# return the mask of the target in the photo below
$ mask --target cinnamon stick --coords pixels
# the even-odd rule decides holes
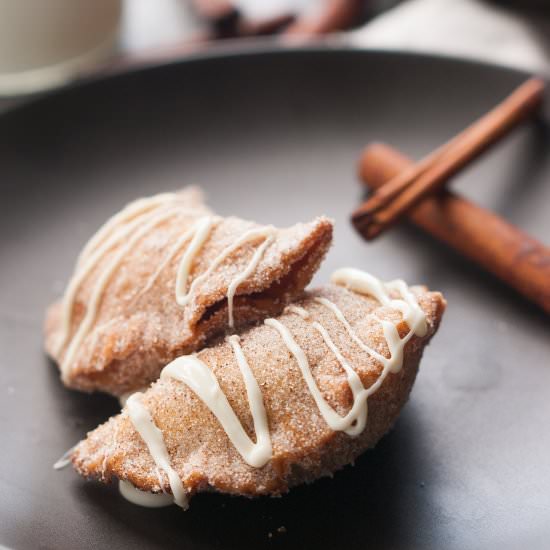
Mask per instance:
[[[550,314],[550,249],[499,216],[449,191],[443,190],[435,195],[424,199],[408,212],[408,218],[416,225],[476,263],[506,283]],[[374,144],[366,148],[360,162],[359,171],[361,178],[370,189],[376,189],[413,165],[412,161],[387,145],[381,144]]]
[[[370,240],[395,223],[411,208],[423,198],[437,190],[452,176],[535,111],[542,103],[544,91],[544,82],[536,77],[525,82],[500,104],[446,144],[424,159],[390,180],[361,205],[352,215],[353,223],[364,236]]]

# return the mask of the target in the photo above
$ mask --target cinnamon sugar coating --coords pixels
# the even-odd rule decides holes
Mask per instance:
[[[368,400],[369,411],[366,429],[356,438],[329,429],[311,396],[296,361],[275,329],[261,324],[241,333],[241,345],[251,369],[261,388],[268,419],[273,448],[273,458],[262,468],[253,468],[244,462],[216,418],[199,398],[183,383],[171,378],[160,378],[142,397],[157,426],[162,430],[172,464],[190,495],[204,491],[214,491],[249,496],[282,494],[295,485],[328,475],[354,460],[360,453],[373,446],[392,427],[411,390],[423,350],[437,329],[445,308],[445,301],[440,293],[427,291],[423,286],[411,288],[426,315],[428,330],[424,337],[413,336],[405,346],[402,370],[388,375],[379,389]],[[389,320],[396,324],[402,338],[409,330],[398,311],[381,305],[373,298],[355,293],[335,285],[328,285],[317,290],[305,293],[295,304],[308,310],[310,317],[323,325],[342,354],[360,377],[365,387],[372,385],[381,374],[382,365],[359,347],[330,310],[314,300],[316,296],[326,297],[337,305],[361,340],[376,351],[388,357],[389,353],[379,319]],[[141,490],[153,492],[171,492],[165,473],[159,474],[147,447],[124,411],[91,432],[72,453],[72,464],[81,475],[107,482],[114,478],[126,480]],[[290,331],[306,355],[317,384],[328,403],[342,416],[350,410],[353,398],[343,369],[320,335],[307,321],[292,313],[283,313],[278,318]],[[223,342],[198,353],[198,357],[211,368],[228,400],[249,436],[255,440],[252,418],[243,380],[230,345]]]
[[[230,281],[248,265],[261,240],[247,242],[232,254],[194,290],[187,305],[183,307],[176,303],[175,284],[178,265],[186,246],[169,262],[149,289],[142,291],[177,240],[201,217],[212,214],[196,191],[184,191],[180,196],[181,212],[159,224],[139,241],[124,257],[106,285],[93,325],[73,357],[65,381],[68,386],[85,391],[103,391],[118,395],[141,388],[156,380],[162,367],[176,357],[202,348],[208,340],[222,334],[227,328],[228,311],[226,295]],[[301,293],[318,267],[331,243],[333,222],[325,218],[318,218],[312,222],[276,230],[274,241],[268,246],[256,269],[237,289],[234,304],[235,327],[240,328],[281,312],[287,303]],[[250,229],[261,227],[257,224],[234,217],[225,218],[214,216],[214,226],[192,265],[189,283],[206,270],[219,253]],[[109,262],[125,242],[112,247],[86,277],[76,293],[68,343],[85,315],[87,306],[95,284]],[[56,345],[61,333],[62,303],[57,301],[48,309],[45,325],[45,346],[48,353],[57,363],[61,363],[67,350],[67,343],[57,354]]]

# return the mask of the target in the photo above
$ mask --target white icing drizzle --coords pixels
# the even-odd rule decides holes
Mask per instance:
[[[141,506],[153,508],[165,507],[173,504],[174,502],[172,495],[161,493],[152,493],[139,490],[130,483],[123,480],[119,480],[119,490],[122,496],[131,503]]]
[[[119,403],[122,409],[126,404],[128,399],[131,395],[132,395],[137,392],[141,392],[142,393],[146,391],[147,391],[148,387],[146,386],[141,388],[121,394],[118,398]]]
[[[76,295],[83,281],[113,247],[125,243],[111,262],[102,273],[98,282],[94,288],[86,308],[86,313],[75,334],[70,341],[61,365],[62,377],[66,378],[75,352],[90,329],[93,322],[106,285],[113,272],[131,248],[153,227],[172,216],[178,214],[194,215],[194,210],[179,204],[179,195],[175,193],[163,193],[147,198],[139,199],[129,204],[121,211],[110,218],[87,243],[78,258],[75,272],[69,283],[63,298],[60,335],[55,345],[57,354],[60,355],[69,338],[71,323]],[[187,237],[191,236],[189,231]]]
[[[113,273],[128,253],[147,232],[170,217],[183,212],[192,215],[192,211],[178,204],[178,195],[174,193],[164,193],[148,198],[138,199],[110,218],[87,243],[79,256],[75,272],[69,283],[63,299],[61,319],[61,330],[55,346],[57,355],[61,355],[63,348],[67,346],[61,365],[62,378],[66,381],[75,354],[93,325],[106,287]],[[247,231],[233,243],[225,248],[211,263],[206,271],[194,279],[187,291],[187,282],[196,256],[200,253],[216,222],[216,218],[212,216],[204,216],[179,238],[151,277],[134,299],[138,298],[151,288],[161,273],[186,242],[190,241],[178,265],[175,286],[175,297],[178,304],[183,307],[187,305],[194,290],[203,281],[231,254],[247,242],[260,238],[265,239],[255,252],[251,260],[244,270],[231,280],[227,290],[229,327],[234,327],[233,302],[238,288],[256,269],[267,248],[274,239],[275,228],[271,226]],[[93,288],[87,304],[85,315],[69,342],[70,329],[77,292],[86,278],[111,249],[117,246],[119,249],[109,263],[101,273]]]
[[[167,203],[177,200],[177,195],[174,193],[162,193],[151,197],[138,199],[130,203],[119,212],[110,218],[105,223],[92,237],[86,244],[80,254],[77,261],[77,266],[81,264],[107,237],[110,234],[118,227],[154,209]]]
[[[310,368],[305,352],[297,343],[288,328],[279,321],[275,319],[266,319],[265,324],[277,330],[289,350],[296,359],[301,372],[310,392],[312,395],[321,414],[331,429],[335,431],[343,431],[351,435],[358,435],[356,428],[353,424],[359,424],[360,417],[364,414],[366,416],[361,407],[363,400],[357,399],[356,395],[364,389],[358,376],[343,358],[326,333],[322,335],[328,337],[326,341],[330,343],[331,350],[337,352],[337,358],[346,371],[354,397],[354,403],[350,411],[343,417],[336,413],[323,397],[316,383]],[[324,328],[318,325],[324,332]]]
[[[88,256],[87,254],[80,263],[78,268],[69,283],[63,298],[62,309],[61,330],[61,334],[57,344],[57,354],[61,351],[62,347],[66,344],[69,334],[73,308],[76,294],[82,282],[110,249],[116,245],[129,235],[140,225],[142,219],[138,219],[127,225],[121,228],[102,243],[100,247]]]
[[[173,499],[176,504],[184,509],[188,509],[188,498],[182,482],[179,476],[171,465],[170,457],[165,444],[162,432],[155,424],[148,410],[143,404],[141,400],[142,394],[138,392],[130,396],[127,401],[126,407],[130,420],[146,444],[153,459],[158,468],[164,471],[168,478],[170,487],[173,495]]]
[[[187,273],[181,274],[184,265],[191,262],[199,251],[196,240],[197,232],[201,241],[200,246],[202,247],[214,222],[213,217],[202,217],[193,226],[179,238],[153,274],[149,279],[144,287],[140,291],[136,297],[136,299],[148,291],[153,285],[161,273],[180,250],[186,242],[192,239],[190,246],[194,248],[193,253],[193,258],[189,257],[189,250],[186,251],[178,267],[176,282],[176,300],[177,298],[178,290],[181,286],[185,286],[190,265],[187,266]],[[184,278],[183,283],[180,279]]]
[[[216,377],[207,365],[194,355],[184,356],[175,360],[165,367],[161,374],[161,379],[170,377],[186,384],[206,405],[216,417],[226,432],[230,440],[246,462],[253,467],[260,468],[268,462],[272,455],[272,450],[266,413],[260,389],[250,369],[240,346],[238,337],[234,336],[229,339],[244,379],[256,433],[257,443],[252,441],[247,434],[221,388]]]
[[[69,337],[73,309],[77,291],[84,280],[101,260],[112,248],[125,240],[143,224],[152,218],[159,209],[170,207],[175,205],[177,201],[177,195],[173,193],[166,193],[147,198],[140,199],[129,204],[121,211],[108,220],[87,243],[78,258],[76,270],[69,283],[63,298],[61,320],[61,332],[56,345],[56,353],[60,354]],[[180,205],[179,211],[183,210]]]
[[[140,295],[149,290],[162,271],[186,242],[191,240],[178,266],[175,289],[176,301],[180,306],[184,307],[188,304],[195,289],[203,281],[231,254],[247,242],[259,238],[265,239],[255,252],[247,267],[232,280],[228,286],[227,294],[228,304],[228,324],[230,328],[234,328],[233,302],[237,289],[256,269],[268,246],[273,242],[275,229],[271,227],[250,230],[244,234],[232,244],[223,249],[213,261],[205,272],[196,277],[187,290],[187,282],[195,259],[211,232],[215,222],[213,217],[205,217],[198,220],[195,225],[178,240],[156,271],[139,294]]]
[[[345,371],[354,399],[351,410],[343,417],[337,414],[324,399],[315,382],[305,354],[295,341],[287,327],[275,319],[268,319],[264,322],[278,331],[286,345],[296,359],[308,387],[323,417],[329,426],[336,431],[344,431],[350,435],[359,435],[366,424],[368,409],[368,397],[378,390],[390,372],[397,372],[402,368],[404,347],[413,335],[424,336],[427,331],[426,317],[413,295],[403,281],[396,281],[386,284],[366,272],[351,268],[344,268],[335,272],[331,278],[333,283],[345,286],[356,292],[374,297],[382,304],[396,309],[402,313],[403,319],[409,327],[409,332],[401,339],[396,326],[388,321],[379,318],[390,354],[389,359],[380,354],[361,341],[339,308],[328,299],[319,297],[315,298],[317,302],[330,309],[344,326],[352,339],[364,351],[368,353],[382,363],[384,369],[376,381],[369,388],[365,388],[358,376],[338,350],[325,328],[315,320],[311,324],[322,336],[326,344],[330,348]],[[302,308],[290,305],[286,310],[301,316],[306,320],[310,320],[310,314]],[[392,299],[389,293],[396,289],[404,299]]]
[[[233,279],[228,287],[227,295],[228,303],[228,325],[232,328],[234,327],[233,304],[235,294],[238,288],[242,283],[245,280],[253,273],[264,254],[267,247],[271,244],[274,239],[274,235],[268,235],[265,240],[258,248],[255,252],[251,260],[245,270],[238,275]]]
[[[343,417],[337,414],[324,399],[315,382],[305,354],[294,355],[294,350],[297,345],[287,328],[279,322],[277,326],[269,321],[276,321],[271,319],[265,322],[279,331],[285,343],[297,360],[303,375],[323,417],[329,426],[336,431],[343,431],[353,437],[358,436],[365,428],[367,416],[367,400],[369,393],[364,387],[360,378],[342,355],[325,328],[318,321],[313,321],[312,325],[321,335],[327,346],[331,350],[346,373],[348,382],[354,398],[354,404],[349,412]],[[286,311],[296,314],[306,320],[312,319],[308,311],[298,306],[287,306]]]
[[[358,293],[373,296],[382,304],[396,309],[402,313],[403,319],[414,334],[420,337],[424,336],[427,331],[427,326],[425,314],[419,306],[415,298],[404,281],[400,280],[384,283],[372,275],[363,271],[353,268],[342,268],[333,273],[330,280],[335,284],[340,285]],[[397,290],[403,299],[392,299],[390,295],[390,290]]]
[[[347,287],[356,292],[374,296],[380,303],[398,309],[410,330],[402,339],[395,324],[379,318],[389,351],[389,357],[383,356],[362,342],[337,305],[325,298],[316,298],[317,302],[331,310],[357,345],[383,364],[382,373],[368,389],[364,387],[359,376],[344,357],[323,325],[313,319],[310,313],[302,307],[292,305],[287,307],[286,311],[300,316],[317,330],[344,370],[354,398],[352,407],[345,416],[339,415],[325,400],[315,381],[305,351],[299,346],[288,328],[277,319],[267,319],[263,322],[277,331],[286,346],[295,358],[305,381],[321,414],[331,429],[344,432],[352,437],[358,436],[365,429],[368,412],[368,397],[377,391],[390,372],[396,372],[402,367],[404,346],[413,335],[424,336],[427,330],[426,317],[413,295],[401,280],[385,284],[368,274],[354,269],[342,269],[333,274],[333,282]],[[249,366],[239,342],[239,337],[234,335],[228,338],[244,380],[256,434],[256,444],[250,439],[223,392],[216,377],[209,367],[195,355],[181,357],[168,364],[161,373],[161,378],[171,377],[186,384],[208,407],[216,417],[237,450],[248,464],[257,468],[264,466],[272,457],[272,447],[267,416],[260,388]],[[133,394],[127,403],[130,419],[146,443],[157,466],[167,472],[173,494],[186,496],[180,479],[172,468],[161,431],[155,425],[149,413],[139,399],[140,394]],[[393,291],[398,291],[403,299],[395,299],[389,294]]]
[[[269,244],[272,242],[275,228],[271,226],[253,229],[246,232],[232,244],[223,249],[210,265],[207,270],[195,278],[192,282],[187,292],[185,283],[188,277],[188,271],[184,267],[180,277],[178,269],[178,278],[179,282],[176,287],[176,297],[177,303],[181,306],[187,305],[196,287],[202,283],[226,258],[241,247],[248,242],[261,238],[265,239],[261,246],[257,249],[252,259],[244,271],[233,279],[228,286],[228,322],[230,327],[233,327],[233,301],[234,295],[238,287],[254,270],[257,266]]]
[[[64,453],[53,465],[53,469],[56,470],[60,470],[66,468],[71,462],[71,456],[75,448],[75,446],[73,446]]]
[[[131,235],[123,246],[118,250],[100,275],[94,286],[89,300],[88,301],[85,315],[71,341],[67,349],[61,365],[61,371],[63,379],[67,377],[74,355],[91,328],[96,316],[104,290],[108,282],[115,270],[122,261],[127,253],[153,228],[178,213],[177,209],[172,208],[151,214],[147,221],[136,230]],[[74,299],[74,295],[70,298]]]
[[[272,447],[267,416],[261,390],[244,355],[240,342],[239,336],[234,335],[227,338],[232,348],[240,370],[244,380],[251,411],[257,441],[252,452],[249,451],[247,463],[254,466],[254,462],[259,465],[255,467],[261,467],[271,459],[272,453]]]
[[[309,319],[311,317],[310,316],[309,312],[305,309],[299,306],[293,305],[295,304],[291,304],[287,306],[286,305],[284,312],[287,313],[292,313],[296,314],[300,316],[305,320]]]
[[[357,335],[339,308],[331,301],[325,298],[319,297],[315,297],[314,300],[319,303],[330,309],[345,328],[351,338],[361,349],[375,358],[382,363],[385,364],[386,358],[375,350],[365,344]]]
[[[213,225],[213,220],[210,216],[198,220],[191,232],[193,235],[192,239],[183,256],[179,264],[177,272],[175,292],[178,305],[185,306],[188,302],[189,294],[186,294],[187,282],[192,264],[196,256],[201,249],[209,234]]]

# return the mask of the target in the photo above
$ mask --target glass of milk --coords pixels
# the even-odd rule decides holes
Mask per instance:
[[[78,72],[88,69],[108,57],[116,44],[121,13],[121,0],[0,0],[0,95],[8,96],[34,92],[57,86],[71,80]]]

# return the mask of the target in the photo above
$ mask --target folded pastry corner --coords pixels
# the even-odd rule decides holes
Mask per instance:
[[[146,393],[133,393],[122,412],[90,433],[72,452],[72,464],[81,475],[107,482],[117,477],[123,493],[135,502],[153,503],[170,495],[176,503],[185,508],[191,495],[206,490],[249,496],[282,494],[293,486],[329,474],[354,460],[361,452],[373,446],[392,427],[411,390],[423,350],[437,329],[446,306],[442,295],[422,287],[408,287],[401,281],[384,283],[363,272],[347,268],[334,273],[331,284],[305,294],[278,315],[198,353],[177,358],[163,369],[160,379]]]
[[[237,218],[215,216],[202,202],[202,197],[195,188],[178,193],[165,193],[131,203],[107,222],[84,247],[62,300],[49,307],[45,324],[45,347],[50,356],[59,364],[64,384],[85,391],[103,391],[119,395],[144,387],[157,378],[163,366],[177,356],[200,349],[209,339],[222,335],[228,328],[237,329],[281,312],[286,304],[300,294],[313,276],[330,245],[332,237],[332,221],[322,217],[284,229],[260,225]]]

